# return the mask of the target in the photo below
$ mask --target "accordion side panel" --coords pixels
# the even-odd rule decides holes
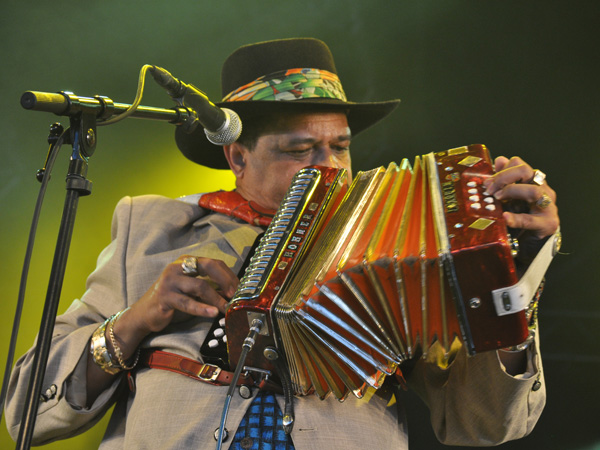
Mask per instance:
[[[272,319],[272,305],[278,301],[279,293],[285,290],[302,258],[306,252],[330,207],[332,201],[345,192],[346,174],[344,170],[329,168],[318,168],[310,167],[297,172],[277,213],[262,239],[233,299],[226,312],[226,326],[228,355],[231,369],[236,368],[242,349],[242,344],[249,331],[251,318],[261,318],[265,325],[257,337],[254,350],[248,353],[247,365],[274,371],[274,366],[262,355],[265,347],[270,346],[278,348],[286,355],[277,330],[277,322]]]
[[[488,351],[519,344],[526,340],[528,333],[527,322],[524,311],[513,314],[502,316],[497,316],[493,302],[491,290],[511,285],[517,282],[516,278],[512,272],[506,270],[506,266],[502,262],[509,258],[512,260],[512,256],[505,254],[506,249],[498,245],[491,245],[487,248],[479,250],[478,256],[485,259],[484,263],[476,264],[472,255],[467,250],[454,255],[454,262],[462,289],[467,318],[471,326],[471,332],[476,352]],[[471,299],[479,299],[479,307],[475,308],[469,307]]]
[[[498,317],[492,303],[491,290],[513,285],[518,281],[501,206],[494,198],[486,194],[482,184],[484,179],[493,173],[493,165],[487,149],[482,145],[472,145],[436,154],[438,176],[442,187],[445,213],[445,221],[450,249],[450,256],[447,260],[446,272],[455,300],[457,312],[462,321],[463,338],[470,353],[492,350],[518,344],[527,339],[528,331],[524,312]]]

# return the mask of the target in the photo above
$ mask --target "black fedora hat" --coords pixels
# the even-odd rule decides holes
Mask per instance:
[[[240,116],[243,125],[245,119],[255,116],[277,113],[326,110],[331,111],[342,111],[347,114],[349,126],[354,136],[384,118],[396,108],[400,100],[394,100],[379,102],[357,103],[347,101],[341,84],[338,77],[332,54],[324,42],[311,38],[295,38],[262,42],[241,47],[229,56],[223,66],[221,79],[223,100],[215,105],[233,110]],[[219,147],[208,141],[202,127],[198,127],[191,133],[186,133],[181,127],[177,127],[175,135],[177,145],[183,154],[192,161],[205,166],[220,169],[229,168],[223,153]]]

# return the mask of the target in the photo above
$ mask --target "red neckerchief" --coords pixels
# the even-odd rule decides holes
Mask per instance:
[[[266,227],[270,224],[276,211],[266,209],[259,206],[254,202],[245,200],[237,191],[218,191],[210,193],[203,194],[198,203],[200,207],[241,219],[252,225]]]

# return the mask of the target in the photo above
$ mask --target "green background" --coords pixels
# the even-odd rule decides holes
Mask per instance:
[[[67,120],[47,113],[26,111],[19,106],[20,95],[27,90],[55,92],[68,89],[82,96],[105,95],[118,102],[132,102],[141,65],[148,63],[165,67],[176,76],[205,90],[213,100],[220,98],[220,66],[227,55],[241,44],[283,37],[312,36],[325,40],[331,47],[348,97],[355,101],[401,98],[403,103],[391,117],[353,142],[354,169],[368,169],[407,157],[473,143],[485,143],[495,155],[517,155],[546,172],[550,185],[558,191],[564,241],[563,252],[551,265],[540,312],[541,338],[548,389],[548,404],[536,430],[526,439],[500,447],[506,449],[598,449],[600,433],[596,418],[600,397],[596,379],[600,370],[600,309],[596,284],[600,272],[598,232],[600,105],[598,46],[600,42],[600,6],[599,2],[515,1],[304,1],[102,1],[4,1],[0,15],[1,68],[0,177],[0,250],[2,255],[0,318],[0,371],[4,368],[29,225],[39,185],[34,176],[46,158],[48,125],[57,119],[67,126]],[[99,128],[98,147],[90,162],[89,178],[94,182],[93,195],[81,200],[59,311],[83,292],[86,275],[94,268],[97,254],[108,243],[112,210],[121,196],[154,193],[175,196],[233,185],[229,172],[208,171],[185,160],[174,147],[172,125],[130,118],[113,126]],[[17,354],[27,351],[38,329],[62,206],[69,147],[62,148],[44,208],[32,264]],[[402,400],[407,404],[412,449],[443,449],[432,435],[425,408],[408,392]],[[97,448],[105,421],[83,435],[47,448]],[[170,107],[170,98],[149,79],[142,105]],[[4,423],[0,428],[0,448],[12,448]]]

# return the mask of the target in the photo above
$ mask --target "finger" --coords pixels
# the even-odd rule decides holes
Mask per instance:
[[[191,315],[203,317],[213,317],[218,316],[219,310],[216,306],[199,301],[183,293],[177,294],[173,293],[170,297],[169,302],[173,309]]]
[[[493,194],[496,199],[501,200],[522,200],[534,205],[544,194],[548,195],[553,202],[557,199],[556,198],[554,191],[541,186],[529,184],[509,184]]]
[[[518,183],[523,184],[529,183],[533,177],[534,171],[529,165],[525,163],[519,158],[511,158],[504,168],[495,174],[484,180],[483,184],[489,194],[493,194],[510,184]]]
[[[236,275],[223,261],[199,257],[198,259],[198,267],[200,275],[204,276],[215,282],[221,291],[229,298],[233,297],[238,286],[239,281]]]
[[[517,156],[508,159],[504,157],[500,157],[498,158],[502,158],[507,161],[502,169],[503,170],[508,168],[515,167],[524,165],[528,165],[523,159]]]
[[[524,229],[531,230],[539,239],[553,234],[558,229],[559,223],[558,215],[549,212],[545,214],[517,214],[504,211],[503,216],[508,227],[518,229]]]
[[[181,264],[181,272],[188,276],[203,277],[207,278],[210,282],[214,282],[216,289],[222,291],[224,295],[230,298],[234,295],[240,280],[233,272],[223,261],[214,259],[187,255],[183,255],[173,263],[175,272],[179,272],[178,265]],[[183,266],[189,265],[189,259],[193,259],[193,265],[197,275],[190,274],[188,268]],[[188,269],[187,273],[184,269]]]
[[[209,306],[215,307],[220,311],[224,313],[228,302],[215,288],[214,284],[209,280],[204,278],[188,277],[181,277],[177,287],[180,293],[185,294],[196,302]]]
[[[233,297],[239,283],[239,280],[229,267],[222,261],[209,258],[199,257],[192,257],[187,255],[183,255],[174,263],[173,268],[179,275],[179,288],[182,292],[191,296],[198,301],[211,305],[216,306],[221,312],[225,312],[227,301],[220,293],[229,298]],[[183,261],[194,258],[196,272],[199,274],[195,277],[186,276],[177,268],[178,261]],[[180,275],[184,275],[182,279]]]
[[[170,279],[170,276],[165,276],[156,282],[152,287],[139,301],[134,303],[131,310],[136,312],[135,317],[139,328],[145,330],[145,333],[152,332],[157,332],[162,330],[173,321],[177,313],[181,313],[189,316],[214,317],[218,314],[219,310],[216,306],[207,304],[199,301],[195,298],[184,292],[180,291],[178,283]]]
[[[495,159],[494,163],[495,171],[499,172],[505,168],[509,162],[509,159],[503,156],[500,156]]]

